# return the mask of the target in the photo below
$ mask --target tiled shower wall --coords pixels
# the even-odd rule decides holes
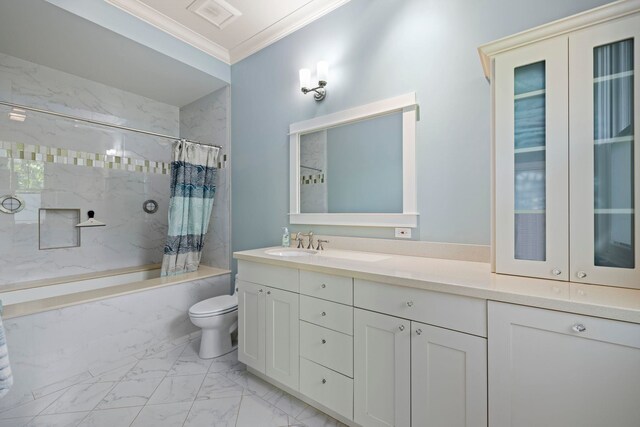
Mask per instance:
[[[218,145],[223,148],[220,152],[219,167],[216,178],[216,190],[211,220],[201,259],[202,264],[226,269],[230,268],[230,162],[227,157],[229,153],[228,120],[228,108],[230,96],[229,88],[223,88],[180,108],[180,135],[185,138],[198,141],[207,144]]]
[[[1,106],[0,111],[0,196],[15,194],[26,200],[26,209],[16,214],[0,213],[0,288],[4,284],[84,273],[160,262],[166,234],[169,185],[170,140],[29,112],[24,122],[11,121],[8,117],[9,108]],[[170,135],[178,135],[181,129],[179,108],[0,53],[0,99],[16,103]],[[40,208],[80,208],[82,219],[86,219],[87,210],[95,210],[97,219],[106,223],[106,227],[81,229],[81,247],[44,250],[38,250],[38,212]],[[142,210],[143,201],[154,198],[160,205],[156,214],[147,214]],[[226,117],[226,103],[223,110]]]

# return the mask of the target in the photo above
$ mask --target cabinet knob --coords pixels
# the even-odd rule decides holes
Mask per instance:
[[[272,293],[269,291],[267,291],[267,295],[270,295]]]
[[[263,291],[263,289],[261,289],[257,292],[262,293]]]
[[[421,335],[422,334],[422,330],[420,329],[418,329],[415,331],[417,335]]]
[[[578,271],[576,274],[578,278],[582,279],[586,277],[588,275],[583,271]]]
[[[572,329],[574,332],[581,333],[586,331],[586,327],[582,324],[576,324],[572,326]]]
[[[551,272],[554,276],[558,276],[561,275],[562,271],[560,269],[556,268],[554,268]]]
[[[326,312],[322,312],[321,315],[322,316],[326,316]]]
[[[326,288],[326,284],[322,283],[324,284],[321,284],[321,288],[324,288],[322,289]]]
[[[322,384],[326,384],[327,380],[323,378],[322,380]]]
[[[409,307],[413,307],[414,303],[413,301],[409,301],[405,304]]]
[[[326,340],[324,339],[321,340],[322,344],[326,344]]]
[[[399,328],[400,331],[404,331],[405,327],[404,325],[400,325]]]

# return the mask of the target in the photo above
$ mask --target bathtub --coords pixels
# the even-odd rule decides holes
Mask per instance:
[[[216,276],[230,274],[229,270],[225,270],[206,266],[201,266],[197,272],[167,277],[160,277],[160,265],[154,264],[144,266],[42,280],[0,286],[0,301],[4,309],[2,314],[4,318],[8,318],[40,312],[136,292],[182,283],[188,281],[204,279]]]
[[[139,353],[144,353],[147,349],[186,339],[199,331],[189,320],[188,311],[192,305],[202,300],[230,292],[230,271],[201,265],[197,272],[168,277],[159,277],[159,266],[152,265],[4,286],[0,290],[0,296],[4,306],[3,319],[15,383],[9,394],[0,400],[0,411],[25,403],[79,380],[96,376],[109,367],[113,368],[136,362]]]

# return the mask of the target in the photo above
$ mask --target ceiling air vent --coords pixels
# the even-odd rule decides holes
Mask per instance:
[[[224,0],[195,0],[187,9],[189,10],[211,23],[220,29],[224,28],[238,17],[242,15],[242,13]]]

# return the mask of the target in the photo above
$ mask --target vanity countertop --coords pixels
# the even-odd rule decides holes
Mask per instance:
[[[490,263],[418,257],[413,256],[328,249],[307,257],[283,257],[266,254],[267,250],[280,248],[263,248],[233,253],[236,259],[304,270],[314,271],[397,285],[466,296],[544,308],[631,322],[640,323],[640,290],[601,286],[507,275],[491,273]]]

